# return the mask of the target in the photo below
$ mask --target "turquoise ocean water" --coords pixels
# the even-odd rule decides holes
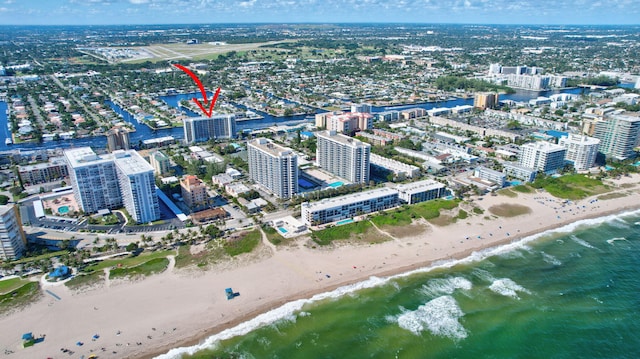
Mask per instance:
[[[194,358],[502,358],[640,358],[640,211],[580,222],[499,248],[491,249],[454,263],[442,263],[431,268],[390,278],[375,278],[306,300],[291,303],[208,339],[198,346],[174,349],[161,357],[171,359],[191,352]]]

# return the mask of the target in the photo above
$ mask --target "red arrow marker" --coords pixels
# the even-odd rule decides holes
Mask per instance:
[[[202,83],[198,77],[191,71],[187,68],[179,64],[174,64],[172,65],[183,71],[191,77],[198,86],[203,96],[204,101],[205,105],[208,101],[207,98],[207,94],[205,89]],[[216,92],[212,100],[208,110],[205,107],[196,97],[192,99],[205,115],[210,118],[212,115],[213,109],[219,95],[221,88],[219,87]]]

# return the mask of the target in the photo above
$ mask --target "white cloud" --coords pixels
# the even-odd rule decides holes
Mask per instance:
[[[239,4],[240,7],[247,8],[253,7],[256,2],[256,0],[251,0],[247,1],[241,1]]]

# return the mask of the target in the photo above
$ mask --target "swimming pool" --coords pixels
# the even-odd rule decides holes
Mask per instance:
[[[288,232],[285,228],[281,227],[278,227],[278,230],[283,234],[289,233]]]
[[[341,225],[350,223],[354,222],[354,220],[350,218],[348,219],[346,219],[336,222],[336,225]]]
[[[60,206],[59,208],[58,206],[57,212],[61,214],[65,214],[69,212],[69,207],[67,206]]]
[[[336,188],[341,186],[345,183],[344,182],[338,181],[339,182],[334,182],[328,185],[329,187]]]

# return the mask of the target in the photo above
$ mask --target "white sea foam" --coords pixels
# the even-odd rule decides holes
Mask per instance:
[[[614,238],[607,240],[607,243],[611,244],[612,245],[613,245],[615,241],[626,241],[627,239],[623,237],[617,237],[615,238]]]
[[[419,335],[422,331],[427,330],[435,335],[447,337],[454,339],[463,339],[467,337],[467,332],[463,326],[458,321],[464,314],[453,297],[447,295],[436,298],[417,308],[415,311],[411,311],[400,314],[397,319],[398,325],[402,328],[408,330],[417,335]]]
[[[587,248],[594,249],[596,249],[597,248],[580,238],[575,235],[571,235],[570,238],[575,242],[578,244]]]
[[[470,290],[472,287],[472,283],[464,277],[451,277],[449,278],[437,278],[429,280],[427,284],[422,286],[420,290],[421,293],[431,298],[437,297],[446,294],[451,294],[458,289],[466,290]]]
[[[529,291],[512,280],[508,278],[502,278],[494,281],[489,287],[489,289],[498,294],[514,298],[519,299],[518,292],[521,292],[530,294],[530,291]]]
[[[474,268],[471,273],[478,278],[486,282],[491,283],[497,279],[489,272],[483,269],[478,268]]]
[[[623,229],[628,228],[630,227],[630,223],[626,221],[621,217],[617,217],[612,221],[608,224],[614,227]]]
[[[367,288],[383,285],[393,281],[398,278],[408,277],[416,274],[429,272],[435,269],[450,268],[459,264],[465,264],[477,262],[492,256],[526,247],[528,243],[555,233],[570,233],[579,227],[597,225],[611,221],[623,216],[631,216],[640,214],[640,210],[592,219],[580,220],[556,229],[550,230],[523,238],[518,241],[496,247],[489,248],[473,253],[464,259],[439,261],[431,266],[422,268],[385,278],[372,277],[362,282],[347,286],[340,287],[333,291],[318,294],[309,299],[296,300],[285,304],[280,307],[260,315],[252,319],[207,338],[199,344],[192,346],[175,348],[166,353],[155,357],[159,359],[168,359],[179,358],[184,354],[192,354],[203,349],[214,348],[219,341],[246,334],[256,329],[275,322],[285,317],[289,314],[297,312],[306,304],[312,303],[330,298],[338,298],[345,294]]]
[[[543,260],[547,263],[558,266],[562,265],[562,262],[558,259],[552,255],[550,255],[544,252],[541,252],[542,256],[543,256]]]

